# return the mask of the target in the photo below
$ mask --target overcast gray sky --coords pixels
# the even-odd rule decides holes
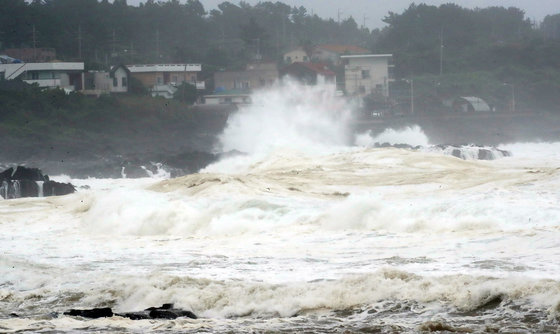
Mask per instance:
[[[382,20],[389,11],[400,13],[409,6],[412,1],[408,0],[282,0],[282,2],[292,6],[303,6],[307,9],[309,13],[314,13],[324,18],[332,18],[337,19],[339,10],[341,19],[351,16],[361,25],[366,17],[366,25],[371,28],[384,27]],[[463,7],[471,8],[492,6],[517,7],[524,10],[528,18],[540,21],[547,15],[560,13],[560,0],[447,0],[422,0],[413,2],[418,4],[423,3],[434,5],[439,5],[445,3],[453,2]],[[213,9],[226,0],[200,0],[206,10]],[[128,0],[128,4],[135,5],[145,0]],[[251,4],[256,4],[260,0],[244,0]],[[238,4],[240,0],[230,0],[233,4]],[[183,4],[186,0],[180,0]],[[275,2],[279,0],[269,0]]]

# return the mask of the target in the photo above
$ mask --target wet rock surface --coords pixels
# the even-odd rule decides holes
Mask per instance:
[[[27,197],[59,196],[74,193],[76,190],[72,184],[56,182],[49,179],[48,175],[43,175],[40,169],[36,168],[31,168],[22,166],[8,168],[0,173],[0,196],[5,199],[11,199]]]
[[[511,152],[499,149],[493,146],[483,146],[468,144],[461,144],[457,145],[453,144],[443,144],[426,147],[420,146],[414,146],[407,144],[393,144],[385,142],[383,143],[375,143],[372,147],[381,148],[386,148],[391,147],[403,149],[418,150],[440,152],[446,155],[450,155],[465,160],[493,160],[511,156]]]
[[[64,315],[77,316],[93,319],[105,317],[119,316],[133,320],[156,319],[167,319],[186,318],[197,319],[197,316],[193,312],[186,310],[175,308],[174,304],[168,303],[158,307],[152,307],[148,308],[143,311],[119,313],[113,313],[111,308],[104,308],[82,309],[83,310],[76,309],[72,309],[64,313]]]

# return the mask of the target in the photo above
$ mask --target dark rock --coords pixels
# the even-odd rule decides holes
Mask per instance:
[[[132,320],[140,320],[151,319],[149,312],[130,312],[126,313],[122,313],[116,314],[114,315],[118,316],[131,319]]]
[[[462,154],[460,149],[455,148],[455,149],[452,150],[451,155],[458,158],[462,158]]]
[[[105,317],[112,317],[113,315],[111,308],[96,308],[92,309],[88,309],[82,310],[72,309],[68,312],[64,312],[64,315],[76,316],[80,316],[85,318],[89,318],[93,319]]]
[[[511,152],[504,150],[496,149],[497,151],[501,153],[503,157],[510,157],[512,155]]]
[[[23,197],[38,197],[39,195],[39,186],[37,182],[35,181],[28,180],[24,179],[19,181],[20,185],[20,196]]]
[[[76,190],[74,186],[72,184],[68,183],[61,183],[53,181],[46,181],[43,186],[43,191],[45,196],[58,196],[70,194],[75,192]]]
[[[17,166],[13,173],[12,172],[11,179],[14,180],[20,180],[41,181],[45,181],[44,177],[41,172],[42,171],[37,168],[30,168],[22,166]]]
[[[197,319],[197,317],[193,312],[186,310],[175,310],[175,313],[180,317],[187,317],[193,319]]]
[[[130,312],[115,314],[115,315],[131,319],[132,320],[155,319],[175,319],[181,317],[185,317],[193,319],[197,319],[197,316],[193,312],[185,310],[179,309],[174,308],[174,304],[170,303],[166,303],[159,307],[151,307],[139,312]]]
[[[494,155],[490,150],[481,148],[481,149],[478,150],[478,160],[492,160],[494,159]]]
[[[14,169],[10,167],[10,168],[7,169],[0,173],[0,181],[3,180],[10,180],[13,173]]]
[[[179,316],[177,314],[171,311],[167,310],[160,309],[156,309],[149,312],[149,316],[154,319],[175,319]]]
[[[393,144],[395,145],[391,145],[396,148],[407,149],[412,149],[413,147],[411,145],[407,144]]]
[[[41,195],[45,196],[64,195],[75,192],[75,189],[73,185],[50,181],[48,175],[43,175],[40,169],[21,166],[17,166],[16,168],[9,168],[0,173],[0,196],[6,199],[11,199],[23,197],[37,197]],[[42,186],[43,190],[42,195],[40,190]]]

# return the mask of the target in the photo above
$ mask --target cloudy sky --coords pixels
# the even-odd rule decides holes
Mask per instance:
[[[337,19],[339,12],[342,19],[352,16],[361,25],[364,21],[364,15],[366,19],[365,23],[368,27],[373,28],[385,26],[382,20],[389,11],[400,13],[409,6],[412,1],[408,0],[278,0],[291,6],[303,6],[307,9],[309,13],[314,13],[324,18],[328,17]],[[508,7],[512,6],[520,8],[524,10],[528,18],[540,21],[547,15],[560,13],[560,0],[451,0],[417,0],[416,3],[424,3],[432,5],[439,5],[445,3],[454,2],[461,6],[470,8],[494,6],[501,6]],[[200,0],[206,10],[213,9],[220,3],[226,0]],[[128,4],[135,5],[145,0],[128,0]],[[256,4],[260,0],[244,0],[251,4]],[[237,4],[240,0],[230,0],[230,2]],[[182,3],[186,0],[180,0]],[[277,0],[269,0],[275,2]]]

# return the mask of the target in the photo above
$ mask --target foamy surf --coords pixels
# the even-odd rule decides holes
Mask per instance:
[[[429,140],[418,127],[390,131],[376,138],[367,133],[357,142],[348,134],[345,112],[339,115],[339,100],[327,87],[307,88],[290,84],[279,91],[261,91],[256,104],[232,117],[221,138],[222,148],[245,153],[231,155],[195,174],[169,180],[164,170],[143,179],[98,179],[72,180],[64,176],[58,177],[78,185],[78,193],[58,198],[18,199],[0,202],[0,332],[35,331],[73,332],[77,331],[176,332],[411,332],[434,330],[462,332],[498,332],[504,329],[522,332],[554,332],[558,327],[560,304],[559,204],[560,158],[550,152],[560,147],[558,143],[509,144],[498,147],[510,151],[513,156],[491,161],[465,160],[430,150],[371,147],[378,141],[429,146]],[[71,308],[111,307],[117,312],[137,311],[169,302],[198,314],[199,319],[151,320],[135,321],[117,316],[93,321],[61,314]],[[319,96],[311,104],[305,96]]]

